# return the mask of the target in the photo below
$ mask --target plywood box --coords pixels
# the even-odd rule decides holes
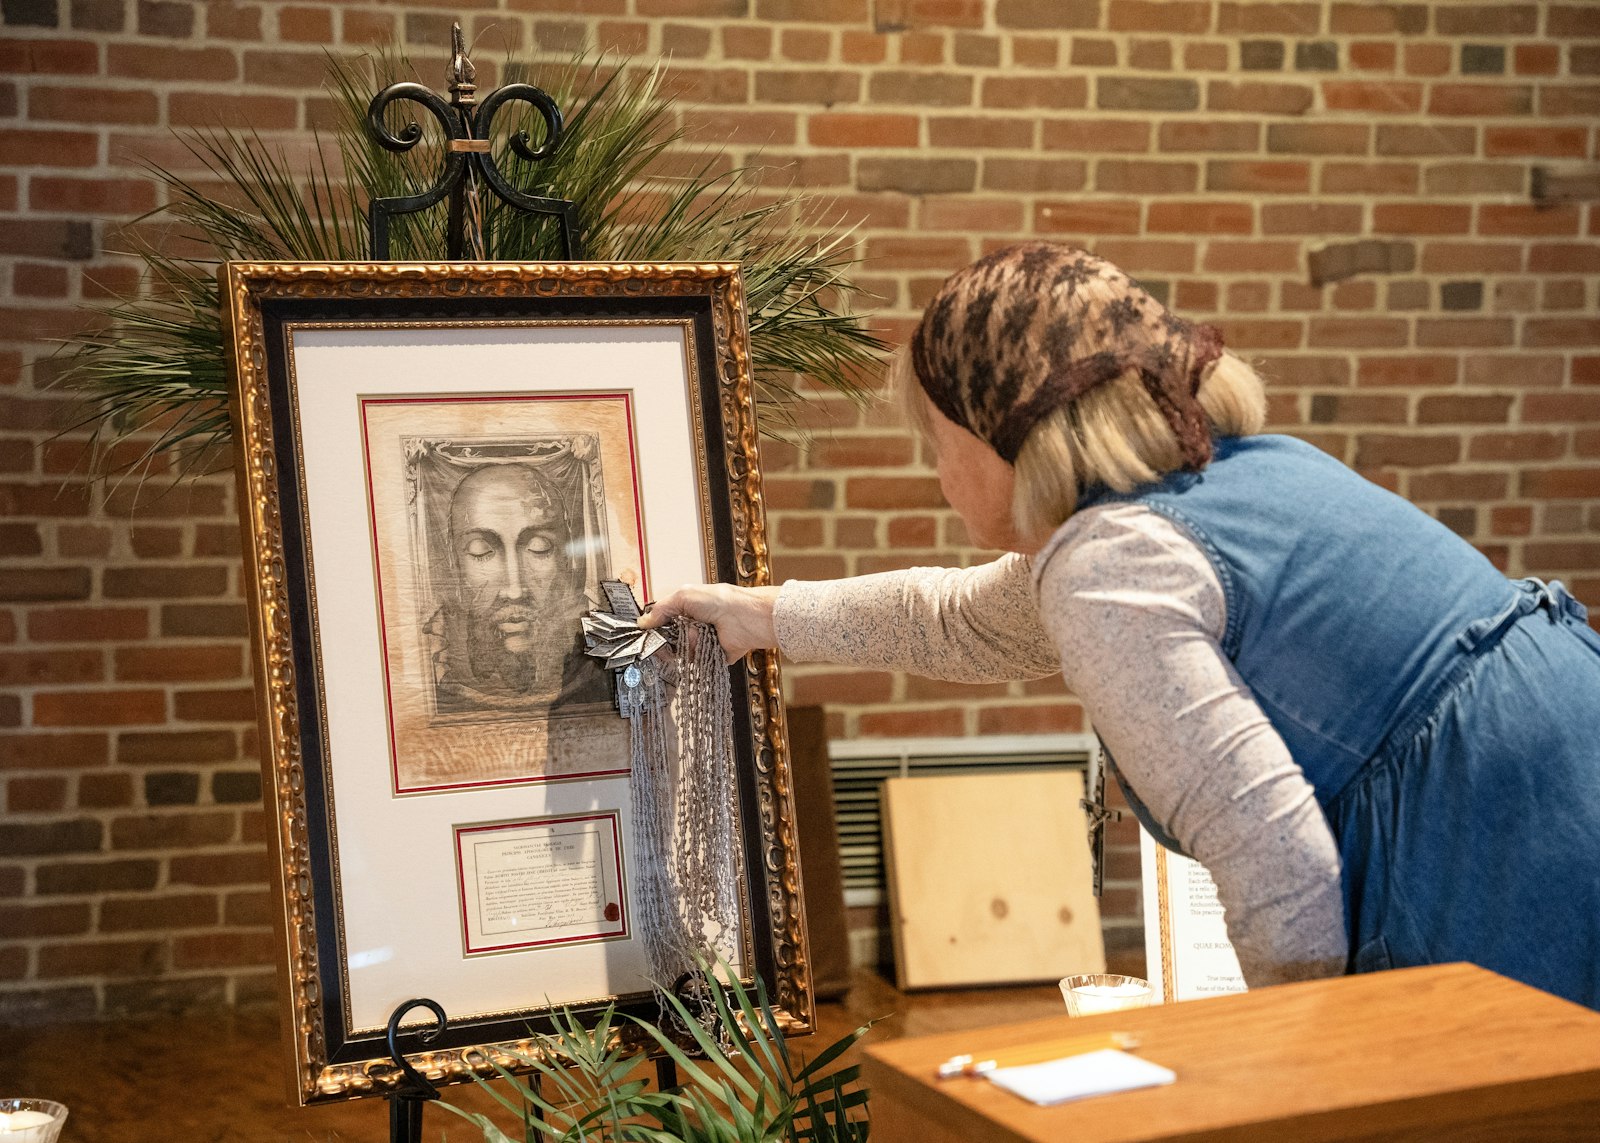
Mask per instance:
[[[884,849],[899,986],[915,988],[1054,980],[1066,975],[1104,971],[1105,958],[1097,904],[1092,889],[1082,775],[1071,770],[888,779],[883,790]]]

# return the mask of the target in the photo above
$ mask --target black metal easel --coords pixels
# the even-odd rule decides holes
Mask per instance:
[[[561,142],[563,122],[560,110],[545,92],[529,83],[511,83],[494,90],[479,103],[476,99],[475,69],[467,55],[460,23],[453,28],[453,51],[449,71],[450,102],[418,82],[398,82],[383,89],[370,102],[367,114],[368,132],[377,143],[396,154],[408,151],[421,140],[423,132],[414,120],[395,135],[383,121],[386,108],[399,99],[423,105],[438,121],[448,141],[443,170],[433,186],[419,194],[375,199],[369,206],[369,252],[374,261],[388,261],[390,217],[418,212],[449,198],[447,257],[452,260],[483,260],[485,256],[480,181],[506,204],[523,211],[557,217],[565,260],[580,260],[588,256],[577,222],[576,204],[569,200],[528,195],[506,180],[489,148],[494,115],[509,102],[531,104],[544,119],[545,137],[539,147],[532,148],[528,133],[520,130],[509,137],[510,150],[527,162],[539,162],[552,156]],[[430,1010],[438,1024],[416,1034],[421,1045],[433,1042],[448,1026],[443,1006],[428,998],[416,998],[397,1006],[388,1022],[387,1041],[392,1065],[401,1074],[397,1087],[385,1097],[390,1105],[391,1143],[420,1143],[424,1104],[441,1097],[438,1088],[407,1061],[398,1044],[400,1023],[408,1012],[420,1007]],[[655,1057],[658,1089],[677,1087],[677,1068],[669,1056]]]
[[[409,151],[424,135],[415,120],[395,135],[384,122],[385,108],[399,99],[423,105],[438,121],[448,141],[443,170],[431,188],[414,195],[375,199],[369,206],[369,249],[372,260],[388,260],[390,217],[424,210],[449,196],[447,255],[451,260],[481,260],[485,257],[479,181],[504,202],[522,211],[555,216],[559,221],[565,260],[580,260],[586,255],[573,201],[525,194],[506,180],[489,148],[494,117],[506,103],[518,102],[532,105],[544,119],[545,138],[538,148],[532,147],[526,130],[510,135],[509,148],[527,163],[548,159],[559,146],[563,129],[562,113],[547,93],[532,84],[514,83],[499,87],[478,103],[476,98],[475,69],[467,55],[459,22],[453,28],[453,51],[449,72],[450,102],[418,82],[399,82],[382,89],[369,104],[367,115],[368,132],[378,144],[395,153]]]
[[[410,1064],[398,1047],[399,1025],[406,1014],[418,1007],[427,1008],[437,1020],[437,1025],[418,1033],[418,1040],[424,1044],[431,1042],[447,1028],[447,1019],[441,1006],[431,999],[419,998],[406,1001],[394,1010],[387,1024],[387,1042],[393,1067],[402,1074],[395,1089],[386,1096],[390,1109],[391,1143],[420,1143],[423,1103],[440,1098],[438,1088]]]
[[[399,1045],[400,1025],[407,1014],[418,1007],[430,1011],[437,1022],[433,1027],[420,1030],[416,1035],[420,1045],[430,1044],[447,1029],[448,1021],[442,1006],[428,998],[416,998],[402,1003],[392,1012],[387,1025],[387,1042],[392,1068],[400,1074],[395,1088],[384,1096],[390,1109],[390,1143],[422,1143],[421,1131],[424,1105],[441,1097],[437,1086],[417,1070],[406,1058]],[[678,1086],[677,1067],[672,1057],[662,1054],[654,1058],[658,1091],[666,1091]],[[535,1093],[540,1089],[540,1078],[534,1074],[529,1082]]]

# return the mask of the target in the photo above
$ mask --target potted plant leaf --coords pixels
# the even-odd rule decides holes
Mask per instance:
[[[675,994],[659,993],[666,1019],[660,1024],[630,1019],[636,1034],[630,1038],[668,1056],[685,1082],[662,1092],[639,1075],[640,1057],[621,1043],[614,1011],[608,1008],[596,1022],[586,1024],[567,1012],[557,1020],[558,1032],[539,1038],[541,1053],[523,1057],[534,1082],[499,1067],[502,1080],[479,1083],[515,1119],[524,1143],[547,1139],[551,1143],[632,1143],[864,1143],[869,1134],[868,1093],[859,1083],[859,1064],[841,1065],[841,1058],[871,1027],[864,1025],[805,1059],[785,1040],[758,978],[753,993],[736,979],[720,981],[716,973],[705,973],[707,1010],[696,1013]],[[446,1103],[442,1106],[479,1128],[485,1143],[511,1143],[512,1138],[488,1116]]]

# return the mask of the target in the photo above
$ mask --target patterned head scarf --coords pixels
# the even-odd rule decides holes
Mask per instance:
[[[1061,244],[1026,242],[993,252],[948,278],[926,310],[911,340],[911,361],[922,389],[945,416],[987,442],[1007,463],[1014,463],[1028,433],[1044,417],[1130,369],[1137,369],[1146,388],[1177,437],[1187,468],[1200,469],[1211,459],[1210,429],[1196,396],[1202,374],[1223,350],[1220,332],[1212,326],[1192,324],[1172,314],[1118,268],[1096,256]]]

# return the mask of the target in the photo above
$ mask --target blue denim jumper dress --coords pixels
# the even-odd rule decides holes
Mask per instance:
[[[1600,639],[1585,623],[1585,611],[1558,582],[1508,581],[1477,551],[1426,514],[1299,440],[1264,435],[1218,440],[1214,461],[1201,473],[1179,473],[1128,494],[1091,494],[1083,503],[1137,501],[1168,518],[1203,549],[1222,584],[1227,610],[1222,647],[1313,787],[1340,851],[1351,972],[1466,960],[1596,1009],[1600,1007]],[[1162,845],[1178,848],[1118,774],[1130,806]]]

